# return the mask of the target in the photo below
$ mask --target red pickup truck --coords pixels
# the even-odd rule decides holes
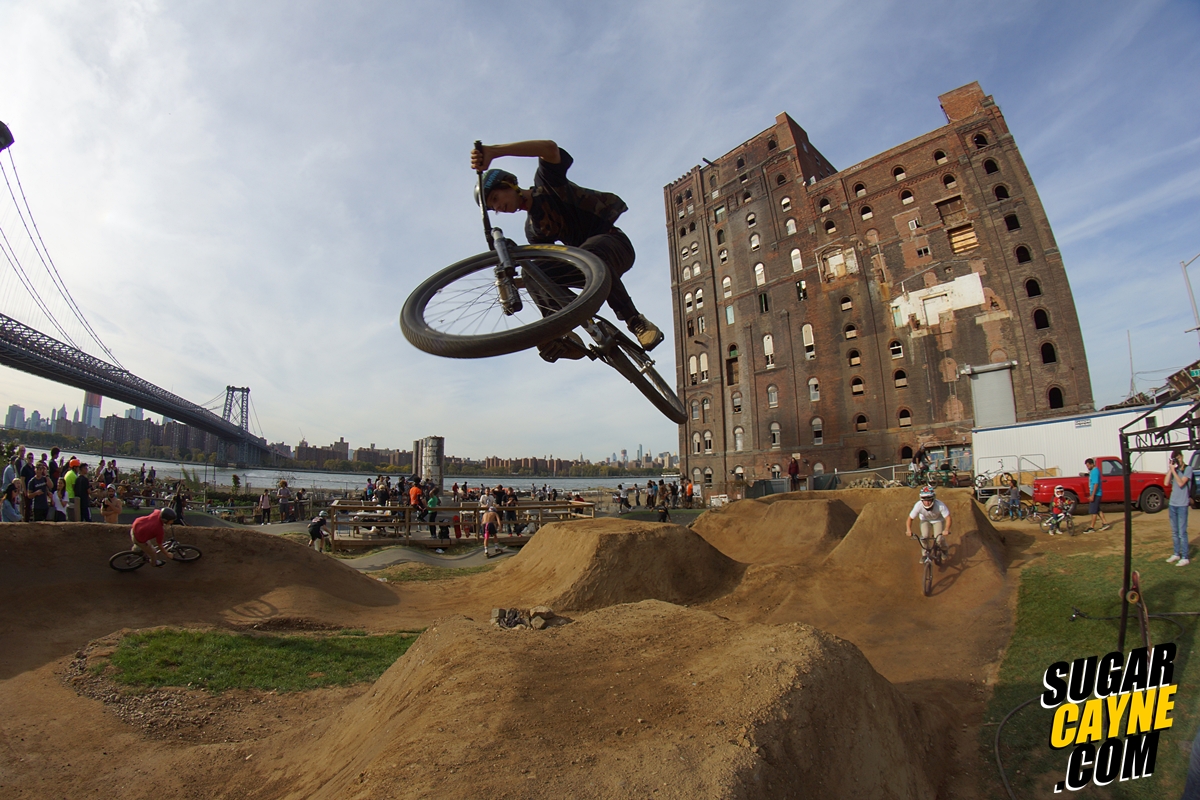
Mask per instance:
[[[1137,508],[1147,513],[1158,513],[1165,507],[1166,497],[1164,485],[1167,476],[1163,473],[1132,471],[1130,475],[1131,494]],[[1081,501],[1085,504],[1090,500],[1088,475],[1078,476],[1063,476],[1055,478],[1036,478],[1033,485],[1033,499],[1035,503],[1048,504],[1052,503],[1054,487],[1059,485],[1063,486],[1069,502],[1077,504]],[[1125,499],[1122,463],[1118,457],[1100,457],[1095,460],[1100,468],[1102,501],[1106,503],[1123,503]]]

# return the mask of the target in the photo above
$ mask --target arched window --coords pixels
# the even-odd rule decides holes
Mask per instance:
[[[736,164],[736,169],[740,169],[745,166],[745,161],[743,157],[738,157]]]
[[[778,174],[776,179],[777,185],[783,185],[787,180],[783,173]]]
[[[802,326],[802,340],[804,347],[806,360],[815,360],[815,343],[812,325],[807,323]]]
[[[782,474],[782,470],[779,464],[773,464],[770,469],[770,472],[772,479],[780,479]]]
[[[766,281],[764,264],[762,262],[755,264],[754,269],[755,281],[756,285],[760,286],[764,285]]]
[[[903,357],[903,346],[898,340],[894,340],[889,343],[889,351],[892,359],[899,359]]]
[[[991,159],[986,159],[983,165],[986,174],[994,174],[1000,171],[996,162]]]
[[[822,198],[819,202],[818,206],[820,213],[827,213],[831,209],[831,205],[830,201],[826,198]]]
[[[820,475],[824,474],[824,467],[821,462],[817,462],[812,467],[814,475]]]
[[[717,231],[717,245],[724,244],[726,240],[726,234],[723,229]]]
[[[680,249],[681,256],[686,257],[688,254],[688,249],[686,245],[685,245]],[[682,234],[682,229],[681,232]]]
[[[810,393],[810,401],[815,402],[820,400],[820,395],[819,380],[815,377],[813,377],[808,380],[808,385]]]
[[[894,178],[897,182],[902,181],[907,177],[905,169],[901,166],[894,167],[893,174]]]
[[[690,222],[688,228],[689,232],[694,232],[696,229],[696,224],[694,220]]]
[[[1035,297],[1043,295],[1040,285],[1036,279],[1030,279],[1025,282],[1025,287],[1028,297]]]
[[[733,432],[734,442],[734,450],[737,452],[741,452],[744,448],[744,429],[739,426],[734,428]]]
[[[903,190],[900,196],[901,203],[906,205],[913,203],[915,199],[913,193],[908,190]]]
[[[702,444],[701,435],[698,431],[692,434],[692,452],[697,455],[701,453]]]
[[[704,485],[707,487],[711,487],[713,484],[713,471],[711,467],[706,467],[704,470]]]
[[[852,349],[847,353],[848,364],[851,366],[857,366],[861,364],[861,357],[858,350]]]
[[[1018,246],[1014,252],[1018,263],[1029,263],[1032,259],[1030,252],[1025,246]]]
[[[735,313],[733,305],[727,305],[725,308],[725,313],[726,321],[727,325],[732,326],[735,322]]]
[[[747,227],[754,227],[756,224],[756,216],[753,212],[746,215],[746,223]]]
[[[731,278],[727,276],[722,278],[721,284],[722,286],[723,297],[727,298],[731,296],[732,292],[731,282]]]
[[[793,272],[801,271],[803,267],[801,252],[798,248],[790,250],[790,256]]]
[[[866,192],[865,184],[859,183],[854,186],[853,190],[856,197],[860,197],[865,196]]]
[[[728,258],[728,249],[721,249],[718,254],[719,259],[720,263],[725,263]]]
[[[827,234],[832,234],[836,232],[836,225],[833,220],[829,220],[824,223],[824,228]]]
[[[780,200],[781,209],[786,212],[790,210],[791,206],[791,202],[790,197],[785,197]]]
[[[1043,364],[1051,364],[1057,362],[1057,358],[1056,351],[1053,344],[1049,342],[1041,344],[1041,358]]]
[[[707,421],[709,417],[709,413],[711,409],[711,400],[708,398],[704,398],[702,401],[702,407],[703,413],[702,417],[703,421]]]
[[[733,392],[731,396],[731,406],[733,413],[740,413],[742,409],[742,396],[741,392]]]
[[[697,467],[692,470],[693,483],[699,484],[701,480],[701,471],[699,467]]]
[[[945,164],[948,160],[945,152],[941,150],[938,150],[934,152],[933,156],[936,164]]]
[[[698,359],[694,355],[689,357],[688,366],[689,364],[689,376],[690,384],[695,386],[698,382]]]
[[[988,146],[988,139],[984,134],[980,133],[973,136],[973,142],[978,149]]]
[[[687,231],[686,227],[681,227],[679,231],[679,237],[681,238],[687,235]]]
[[[1063,391],[1058,387],[1050,387],[1047,395],[1049,407],[1052,409],[1058,409],[1064,407]]]
[[[863,206],[860,210],[860,215],[862,220],[868,220],[873,218],[873,212],[871,206]]]
[[[786,233],[790,235],[797,233],[797,225],[794,219],[789,218],[786,220],[785,227]]]
[[[854,324],[850,324],[844,327],[844,337],[848,340],[857,338],[858,334],[857,328]]]
[[[867,450],[859,450],[857,454],[857,465],[859,469],[865,469],[869,467],[870,455]]]
[[[1050,328],[1050,322],[1047,312],[1043,309],[1035,309],[1033,316],[1033,320],[1036,330],[1042,330]]]
[[[914,454],[912,447],[906,445],[901,448],[900,453],[900,459],[903,461],[911,460]]]
[[[683,281],[689,280],[692,276],[692,271],[690,267],[685,266],[683,270],[682,277]]]
[[[769,408],[774,408],[778,406],[778,387],[772,384],[767,387],[767,400]]]
[[[857,376],[852,379],[850,384],[852,395],[860,395],[864,394],[865,388],[864,382],[862,378]]]
[[[1010,195],[1006,186],[1002,185],[998,185],[994,187],[994,195],[997,200],[1009,199]]]
[[[855,417],[855,427],[856,431],[861,432],[869,430],[869,423],[867,418],[864,414],[860,414]]]
[[[685,303],[685,313],[690,313],[693,309],[693,295],[691,292],[687,292],[684,297]]]
[[[693,242],[690,247],[690,252],[693,254],[697,253],[699,249],[699,245],[698,242]]]
[[[852,310],[853,306],[853,300],[848,296],[843,296],[840,301],[840,307],[843,312],[847,311]]]
[[[709,380],[709,365],[707,353],[701,353],[699,356],[700,382],[706,382]]]
[[[703,289],[697,289],[695,295],[695,308],[700,310],[703,306]]]
[[[895,371],[893,376],[895,388],[906,388],[908,385],[908,380],[906,372],[902,370]]]
[[[773,336],[772,334],[765,334],[763,337],[763,349],[765,360],[765,364],[768,369],[775,367]]]
[[[777,148],[777,143],[775,139],[769,139],[767,147],[768,150],[773,150]]]
[[[700,420],[700,405],[698,400],[692,400],[691,403],[691,418],[694,420]]]
[[[777,422],[772,422],[769,427],[770,448],[777,449],[781,447],[781,425]]]
[[[823,420],[819,417],[814,417],[811,422],[812,434],[812,441],[813,445],[819,445],[823,444]],[[814,466],[814,474],[821,474],[816,469],[819,464]]]
[[[912,424],[912,413],[907,409],[901,408],[898,413],[898,419],[899,427],[910,427]]]
[[[701,262],[697,261],[693,263],[692,268],[693,276],[699,276],[701,271]]]
[[[943,177],[943,184],[947,189],[951,189],[955,188],[957,184],[955,176],[952,174],[948,174]]]
[[[1010,214],[1003,217],[1008,231],[1014,231],[1021,228],[1020,222],[1016,214]]]
[[[761,242],[760,236],[756,233],[751,235],[750,240],[750,249],[753,251],[759,249]]]
[[[733,471],[735,479],[739,481],[744,480],[744,468],[740,465],[735,467]]]
[[[706,430],[703,435],[704,451],[706,453],[711,453],[713,450],[713,436],[711,431]]]

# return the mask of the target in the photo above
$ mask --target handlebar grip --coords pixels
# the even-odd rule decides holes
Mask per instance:
[[[475,140],[474,145],[474,150],[482,154],[483,150],[483,145],[481,140]],[[483,170],[477,170],[477,174],[482,174]]]

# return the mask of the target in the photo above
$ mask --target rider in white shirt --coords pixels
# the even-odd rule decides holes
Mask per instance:
[[[914,536],[912,528],[913,520],[919,520],[920,538],[926,540],[936,535],[936,542],[941,551],[946,552],[946,537],[950,533],[951,523],[950,510],[944,502],[937,500],[932,486],[928,485],[921,489],[919,501],[915,504],[906,521],[906,533],[910,538]],[[927,543],[923,541],[923,547]]]

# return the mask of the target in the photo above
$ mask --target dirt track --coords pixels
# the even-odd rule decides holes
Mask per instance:
[[[545,527],[521,553],[485,575],[427,584],[387,585],[300,545],[250,530],[188,530],[205,555],[199,562],[119,575],[107,566],[108,555],[127,546],[127,529],[100,525],[0,526],[0,593],[6,613],[0,625],[0,725],[6,746],[0,754],[0,795],[23,797],[112,794],[134,797],[618,797],[801,797],[814,786],[828,797],[932,797],[986,797],[974,742],[988,686],[1011,628],[1008,561],[1035,541],[1031,534],[1007,532],[1007,546],[964,492],[945,492],[954,517],[951,557],[930,598],[920,597],[918,547],[903,536],[903,519],[916,494],[909,490],[845,490],[746,501],[703,516],[691,528],[610,519]],[[61,678],[74,654],[91,641],[125,628],[177,625],[247,626],[272,620],[387,630],[430,627],[415,646],[370,689],[321,699],[264,697],[256,709],[222,711],[247,721],[245,732],[221,742],[158,734],[154,761],[126,757],[147,750],[147,733],[66,686]],[[545,631],[504,631],[486,624],[491,607],[543,604],[570,614],[573,624]],[[934,763],[959,763],[952,774],[929,773],[921,755],[931,747],[943,755]]]

